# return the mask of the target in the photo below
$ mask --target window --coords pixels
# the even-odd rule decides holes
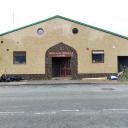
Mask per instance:
[[[22,51],[15,51],[17,52],[13,52],[13,63],[16,64],[26,64],[26,52]]]
[[[92,51],[92,63],[104,63],[104,51],[102,50],[96,50]]]
[[[43,35],[44,31],[42,28],[38,28],[37,31],[38,36],[39,35]]]
[[[73,34],[76,34],[80,31],[76,28],[73,28],[72,31]]]

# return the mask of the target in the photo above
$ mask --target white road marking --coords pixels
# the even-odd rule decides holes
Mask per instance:
[[[39,115],[52,114],[56,114],[58,112],[55,111],[51,111],[53,112],[37,112],[33,114]]]
[[[56,111],[52,111],[51,114],[56,114],[57,112]]]
[[[23,111],[19,111],[21,112],[0,112],[0,114],[4,114],[2,113],[7,114],[13,114],[11,113],[16,114],[20,114],[25,112]]]
[[[21,112],[0,112],[0,115],[9,115],[20,114],[24,114],[24,111],[19,111]]]
[[[40,112],[36,113],[33,113],[37,115],[43,115],[47,113],[42,112],[38,113]]]
[[[128,111],[128,109],[103,109],[103,111]]]
[[[81,110],[76,109],[78,110],[60,110],[63,112],[79,112]]]
[[[22,105],[20,106],[11,106],[11,108],[20,108],[23,107],[21,108],[26,107],[26,105]]]
[[[124,113],[128,113],[128,109],[124,108],[118,108],[120,109],[116,108],[110,108],[108,109],[104,109],[96,111],[82,111],[78,109],[73,109],[75,110],[71,109],[67,109],[54,111],[46,111],[38,112],[34,112],[31,114],[38,115],[52,115],[62,112],[83,112],[80,114],[84,113],[82,114],[93,114],[101,112],[111,112]],[[11,111],[4,112],[6,111],[2,112],[0,112],[0,115],[12,115],[19,114],[23,114],[26,112],[22,111],[16,111],[18,112],[14,111],[15,112]]]
[[[78,110],[61,110],[57,111],[45,112],[37,112],[33,114],[39,115],[52,114],[57,114],[59,112],[79,112],[81,110],[76,109]]]

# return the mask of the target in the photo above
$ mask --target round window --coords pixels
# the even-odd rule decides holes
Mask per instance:
[[[73,34],[76,34],[80,31],[76,28],[73,28],[72,31]]]
[[[44,31],[42,28],[38,28],[37,31],[38,36],[39,35],[43,35]]]

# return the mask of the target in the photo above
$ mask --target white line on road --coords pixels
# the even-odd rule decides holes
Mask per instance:
[[[39,115],[52,114],[56,114],[58,112],[55,111],[51,111],[53,112],[37,112],[33,114]]]
[[[57,111],[45,112],[37,112],[33,114],[39,115],[52,114],[57,114],[57,112],[79,112],[81,110],[76,109],[78,110],[61,110]]]
[[[103,109],[103,111],[128,111],[128,109]]]
[[[56,111],[52,111],[51,114],[56,114],[57,112]]]
[[[60,110],[63,112],[79,112],[81,110],[76,109],[78,110]]]
[[[33,113],[37,115],[43,115],[48,113],[42,112],[36,112],[38,113]]]
[[[108,111],[113,112],[121,113],[119,112],[123,113],[121,112],[126,113],[128,113],[128,109],[126,108],[111,108],[107,109],[103,109],[99,111],[100,110],[96,111],[82,111],[78,109],[73,109],[75,110],[71,109],[67,109],[55,111],[49,111],[35,112],[32,114],[37,115],[52,115],[62,112],[82,112],[84,114],[89,114],[90,112],[90,114],[102,112],[110,112]],[[12,111],[8,112],[10,111],[7,112],[3,111],[5,112],[0,112],[0,115],[10,115],[21,114],[25,114],[25,112],[23,111],[16,111],[18,112],[14,111],[15,112]]]
[[[17,114],[24,114],[24,111],[19,111],[21,112],[0,112],[0,115],[9,115],[12,114],[10,115]]]
[[[6,114],[15,113],[24,113],[24,111],[20,111],[22,112],[0,112],[1,113],[8,113]]]

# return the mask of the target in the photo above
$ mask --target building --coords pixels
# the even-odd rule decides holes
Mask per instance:
[[[106,76],[110,74],[114,74],[122,71],[124,67],[128,66],[128,37],[127,37],[111,32],[95,27],[85,24],[60,16],[55,16],[48,19],[26,26],[4,33],[0,35],[0,73],[10,75],[19,75],[23,76],[28,79],[39,79],[57,77],[71,77],[76,78],[89,77],[93,77]]]

